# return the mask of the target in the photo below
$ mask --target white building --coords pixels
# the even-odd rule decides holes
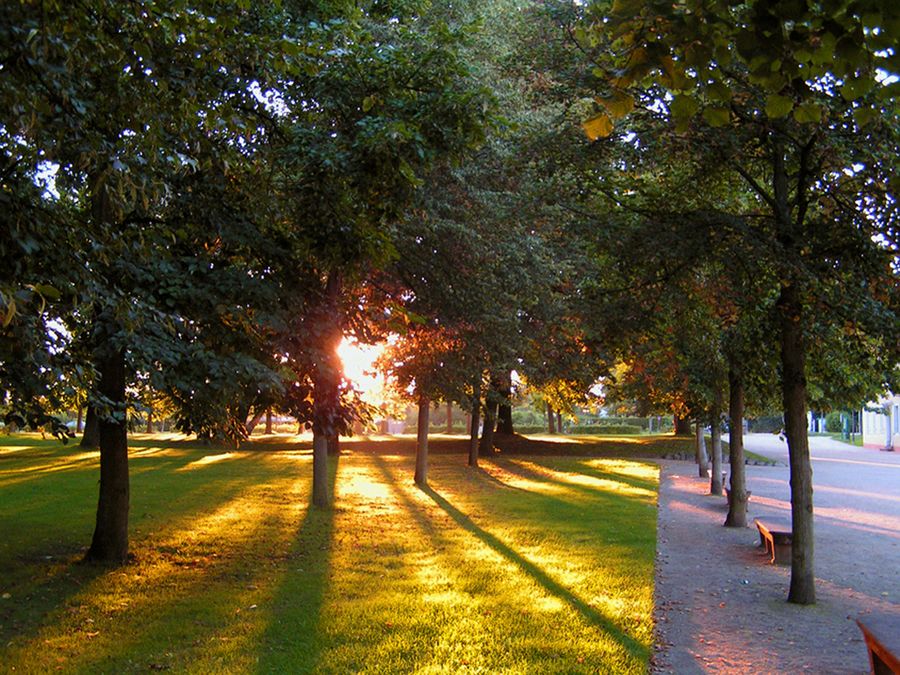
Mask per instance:
[[[882,408],[878,413],[866,409],[862,411],[862,423],[863,443],[865,447],[885,449],[890,448],[900,451],[900,396],[890,395],[879,400],[878,404],[871,404],[870,408],[875,409]]]

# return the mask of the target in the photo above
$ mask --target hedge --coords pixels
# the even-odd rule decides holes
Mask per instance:
[[[591,425],[579,425],[568,428],[566,433],[588,435],[637,435],[642,433],[642,429],[640,426],[624,424],[595,424]]]

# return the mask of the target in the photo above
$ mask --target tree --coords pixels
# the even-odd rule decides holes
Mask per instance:
[[[257,83],[266,83],[283,35],[284,15],[275,6],[220,15],[214,4],[198,1],[169,4],[164,10],[151,1],[118,6],[96,2],[75,7],[60,3],[5,5],[0,15],[4,68],[2,137],[10,164],[38,188],[37,176],[49,172],[54,178],[37,192],[16,191],[22,213],[48,213],[31,269],[18,269],[12,283],[58,299],[51,306],[58,323],[79,323],[79,331],[57,334],[63,345],[83,337],[83,359],[71,365],[82,370],[79,380],[93,384],[89,400],[100,424],[101,479],[96,530],[88,558],[119,563],[127,557],[128,482],[126,421],[128,384],[141,371],[159,391],[174,383],[161,380],[164,368],[196,348],[196,274],[212,273],[214,263],[237,263],[236,257],[215,259],[219,224],[187,219],[176,222],[196,189],[207,196],[214,185],[227,191],[252,159],[252,143],[261,139],[256,123],[266,108],[254,93],[248,74],[254,72]],[[45,321],[43,331],[33,333],[26,344],[43,346],[54,332]],[[20,226],[12,229],[18,245],[28,245],[31,234]],[[28,378],[14,377],[9,390],[22,393]],[[55,252],[66,252],[67,263],[51,267]],[[3,363],[27,362],[4,349]],[[230,280],[252,281],[247,265],[241,264],[243,274]],[[210,268],[198,269],[198,256],[205,254]],[[55,377],[59,368],[44,368],[38,371]],[[28,281],[32,272],[42,277],[39,283]],[[266,174],[245,170],[243,178]],[[14,329],[21,331],[30,321],[21,320]]]
[[[609,134],[613,119],[628,114],[635,104],[634,89],[656,85],[655,100],[667,108],[679,131],[689,138],[702,138],[718,156],[724,169],[740,178],[755,197],[755,221],[747,236],[768,246],[767,261],[777,276],[782,396],[791,465],[793,536],[790,602],[814,603],[812,488],[806,428],[808,343],[818,326],[842,326],[853,339],[880,344],[896,324],[896,217],[892,190],[898,130],[893,86],[882,75],[898,71],[890,34],[898,19],[898,8],[877,2],[866,8],[842,0],[827,6],[757,2],[687,2],[669,6],[593,3],[590,15],[595,22],[581,37],[598,47],[599,66],[605,74],[602,111],[585,126],[594,137]],[[833,285],[853,293],[855,301],[847,311],[810,313]],[[875,377],[868,378],[872,390],[881,387],[894,369],[896,351],[888,346],[879,353]],[[873,324],[874,314],[890,319]]]

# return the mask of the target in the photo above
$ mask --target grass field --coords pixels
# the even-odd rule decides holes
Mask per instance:
[[[412,485],[412,458],[403,441],[344,443],[345,453],[331,464],[336,500],[333,510],[308,509],[311,475],[309,443],[269,437],[236,452],[179,442],[170,437],[137,435],[132,441],[131,541],[134,561],[118,569],[79,563],[90,539],[97,496],[98,454],[27,436],[0,438],[0,672],[133,672],[137,671],[289,673],[504,672],[644,672],[651,652],[657,468],[640,460],[505,453],[472,472],[450,446],[459,439],[436,440],[428,490]]]

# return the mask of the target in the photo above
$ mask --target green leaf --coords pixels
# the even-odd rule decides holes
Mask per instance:
[[[729,124],[731,119],[730,114],[730,110],[726,107],[711,106],[704,109],[703,112],[703,117],[710,126],[719,127]]]
[[[612,133],[613,125],[608,115],[604,112],[597,115],[589,119],[582,123],[583,128],[586,134],[591,141],[607,137]]]
[[[873,121],[878,117],[879,113],[875,110],[869,107],[856,108],[853,113],[854,119],[859,127],[864,127]]]
[[[719,102],[727,103],[732,100],[732,93],[730,88],[721,82],[716,81],[706,86],[707,94],[711,100]]]
[[[794,104],[790,98],[777,94],[771,94],[767,97],[766,108],[766,114],[771,119],[781,118],[787,115],[792,111]]]
[[[676,121],[685,120],[690,119],[696,113],[699,108],[699,104],[697,100],[691,96],[683,94],[675,97],[670,106],[670,110]]]
[[[406,161],[401,159],[399,166],[399,171],[408,182],[413,185],[418,186],[422,185],[423,181],[417,177],[413,169]]]
[[[823,111],[821,107],[814,103],[807,103],[796,107],[794,111],[794,119],[800,123],[811,123],[816,124],[821,122]]]
[[[61,296],[60,291],[54,287],[46,284],[37,284],[32,287],[34,291],[51,300],[58,300]]]
[[[840,90],[843,98],[848,101],[853,101],[866,95],[874,86],[874,81],[870,78],[859,78],[846,81]]]

